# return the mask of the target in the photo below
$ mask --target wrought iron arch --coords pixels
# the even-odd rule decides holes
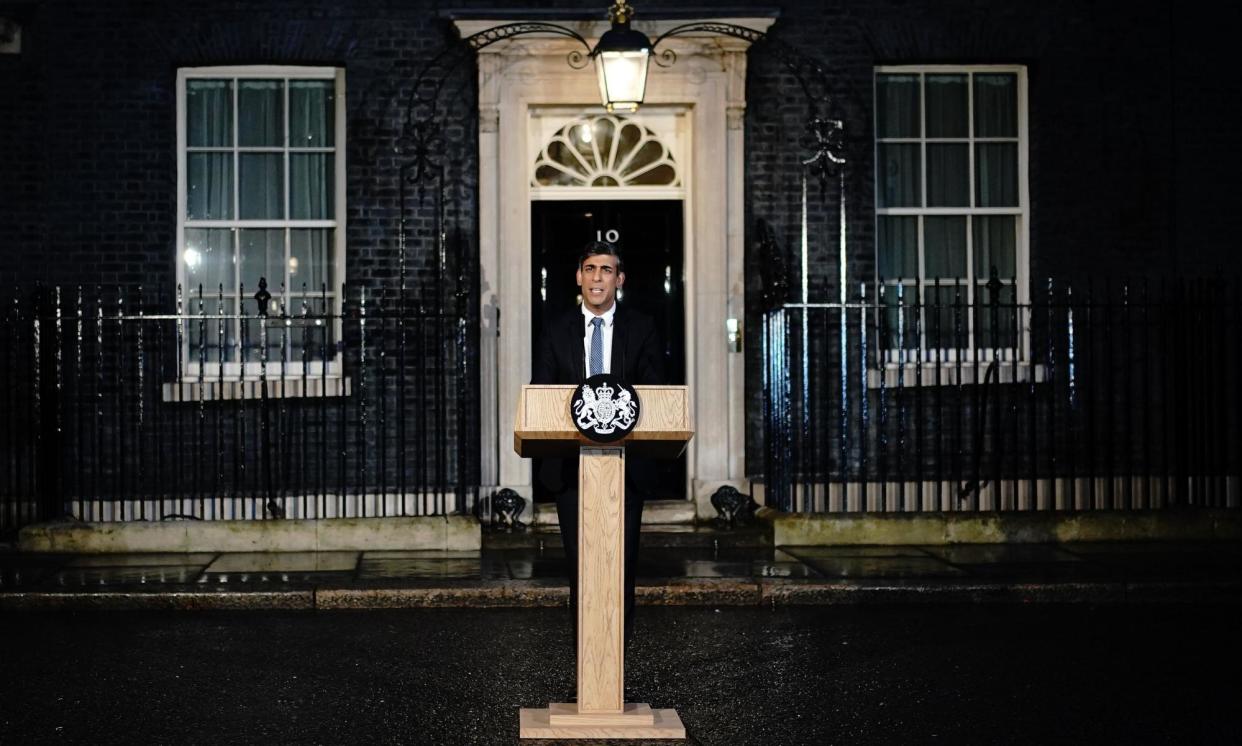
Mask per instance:
[[[477,52],[499,42],[530,35],[560,36],[580,44],[566,55],[566,63],[575,70],[587,67],[592,49],[586,39],[572,29],[546,22],[516,22],[496,26],[452,42],[421,66],[406,97],[402,127],[398,140],[400,217],[398,230],[399,294],[402,309],[408,307],[409,217],[411,195],[416,192],[419,205],[425,205],[430,194],[434,200],[433,235],[437,278],[434,301],[442,316],[450,311],[458,322],[454,334],[459,370],[457,395],[464,398],[472,358],[467,320],[471,315],[469,299],[473,288],[473,268],[463,240],[456,241],[450,256],[446,232],[445,212],[448,199],[447,168],[448,139],[447,114],[453,102],[469,101],[462,122],[473,123],[477,114],[475,77],[464,73],[474,70]],[[829,76],[820,62],[765,32],[730,23],[703,21],[675,26],[652,41],[653,60],[662,67],[676,64],[677,54],[670,48],[658,49],[663,42],[677,36],[713,34],[741,39],[772,51],[781,66],[796,80],[810,112],[805,127],[804,153],[798,158],[803,168],[803,220],[807,177],[817,182],[825,199],[836,185],[841,225],[840,240],[843,257],[845,244],[847,144],[845,120],[838,113]],[[765,306],[787,295],[788,284],[777,281],[765,291]],[[758,250],[765,252],[781,251],[775,240],[764,240]],[[467,453],[466,428],[459,428],[459,452]],[[423,309],[428,299],[420,293],[416,304]],[[464,469],[462,458],[458,458],[459,469]],[[455,75],[456,86],[448,90]],[[443,334],[440,344],[448,344]]]
[[[404,159],[400,166],[399,278],[402,298],[406,298],[408,233],[407,214],[410,187],[417,187],[420,203],[425,202],[429,188],[436,187],[437,214],[436,235],[441,242],[437,247],[441,275],[446,271],[444,264],[443,229],[445,128],[443,101],[460,101],[465,90],[474,91],[473,80],[464,75],[450,97],[444,95],[447,81],[472,65],[477,52],[491,45],[521,36],[540,35],[558,36],[576,41],[582,46],[567,53],[567,64],[576,70],[587,66],[592,49],[588,41],[574,30],[553,23],[528,21],[497,25],[450,43],[421,67],[408,94],[401,133],[398,142],[398,155]],[[829,76],[820,62],[765,32],[734,24],[704,20],[672,27],[652,41],[653,60],[664,68],[676,63],[677,56],[672,48],[659,49],[662,42],[673,37],[707,33],[736,38],[768,48],[797,82],[811,111],[806,125],[807,149],[800,162],[816,179],[825,195],[835,179],[841,206],[845,206],[846,126],[841,116],[833,116],[834,100]],[[466,277],[457,277],[458,296],[465,285]],[[459,273],[465,262],[456,261]]]

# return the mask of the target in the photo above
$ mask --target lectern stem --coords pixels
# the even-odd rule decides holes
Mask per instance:
[[[576,385],[524,385],[518,403],[514,434],[515,450],[523,457],[543,456],[572,457],[573,448],[579,449],[577,597],[577,703],[552,703],[546,708],[521,708],[518,716],[520,738],[559,739],[685,739],[685,727],[674,709],[652,709],[648,703],[624,703],[625,553],[625,448],[641,446],[651,455],[672,458],[680,454],[692,435],[688,390],[683,386],[636,386],[642,402],[642,416],[625,441],[584,446],[570,409]]]
[[[624,448],[581,447],[579,454],[579,526],[577,691],[579,713],[621,713],[623,708],[624,653],[623,646],[624,614]]]

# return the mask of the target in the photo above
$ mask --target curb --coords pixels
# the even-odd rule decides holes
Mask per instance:
[[[1242,538],[1242,513],[1233,509],[1210,508],[1120,511],[940,512],[901,513],[871,512],[811,514],[788,513],[763,506],[755,516],[772,528],[774,545],[780,547],[870,545],[905,545],[938,546],[965,544],[1054,544],[1085,541],[1236,541]]]
[[[682,580],[660,585],[640,585],[635,589],[639,606],[781,606],[952,603],[987,604],[1078,603],[1107,604],[1146,603],[1242,603],[1242,581],[1149,582],[963,583],[821,582],[711,578]],[[541,581],[500,581],[489,584],[468,583],[433,587],[292,589],[284,591],[137,591],[59,592],[19,591],[0,593],[0,611],[123,610],[197,611],[354,610],[437,608],[532,608],[563,607],[568,604],[568,587]]]
[[[482,529],[478,521],[469,516],[438,515],[376,518],[283,519],[277,520],[84,522],[64,520],[28,525],[19,530],[17,545],[19,551],[31,553],[94,554],[101,553],[296,552],[415,550],[476,551],[482,549]]]
[[[178,591],[167,592],[117,591],[69,593],[63,592],[11,592],[0,595],[0,611],[45,611],[90,610],[125,611],[134,610],[161,611],[252,610],[314,610],[314,591],[297,591],[261,592],[224,592]]]

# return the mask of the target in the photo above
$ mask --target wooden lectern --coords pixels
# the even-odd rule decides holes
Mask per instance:
[[[626,452],[655,457],[675,458],[681,454],[693,434],[686,386],[636,386],[642,409],[632,432],[622,440],[607,444],[593,442],[578,432],[571,417],[570,404],[575,385],[527,385],[519,396],[514,434],[515,450],[521,457],[579,457],[579,522],[577,703],[553,703],[547,708],[520,709],[520,738],[668,739],[685,738],[685,729],[674,709],[653,710],[649,705],[623,702],[624,558],[624,457]]]

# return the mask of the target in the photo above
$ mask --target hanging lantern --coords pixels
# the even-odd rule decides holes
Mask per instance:
[[[630,21],[634,11],[624,0],[619,1],[608,10],[613,27],[602,36],[591,54],[595,64],[602,103],[609,112],[634,112],[643,104],[651,46],[649,38],[641,32],[630,28]]]

